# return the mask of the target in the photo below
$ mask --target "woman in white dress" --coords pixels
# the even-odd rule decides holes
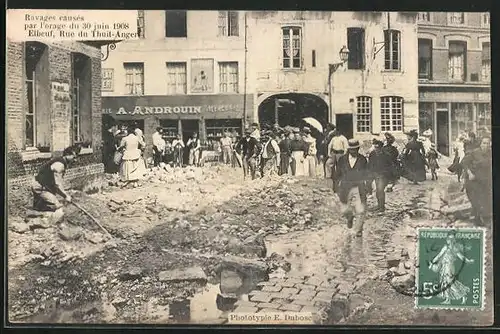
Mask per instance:
[[[145,165],[141,155],[141,148],[145,146],[145,144],[141,136],[137,136],[134,132],[134,128],[129,128],[129,134],[121,140],[119,149],[124,151],[120,167],[120,174],[121,178],[125,185],[132,184],[134,188],[138,186],[138,181],[143,178],[145,171]]]

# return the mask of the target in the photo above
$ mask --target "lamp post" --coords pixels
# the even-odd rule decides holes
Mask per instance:
[[[329,92],[329,102],[331,114],[332,118],[333,118],[332,93],[332,77],[333,73],[337,71],[339,67],[343,65],[348,59],[349,53],[349,49],[344,45],[339,52],[339,55],[341,62],[336,63],[332,64],[329,64],[328,86]],[[333,120],[330,121],[333,122]]]

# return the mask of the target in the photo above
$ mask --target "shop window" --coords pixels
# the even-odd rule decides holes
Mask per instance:
[[[417,17],[417,21],[420,22],[430,22],[430,12],[418,12]]]
[[[174,11],[166,10],[166,20],[165,24],[166,26],[166,37],[175,37],[173,38],[182,37],[187,37],[187,11]]]
[[[481,27],[486,28],[490,28],[490,13],[488,12],[486,13],[482,13],[481,16]]]
[[[385,30],[384,33],[385,62],[385,70],[401,70],[401,35],[400,31],[394,30]]]
[[[479,103],[477,106],[477,126],[478,132],[483,131],[487,129],[489,133],[491,130],[491,105],[488,103]]]
[[[206,132],[207,144],[210,151],[216,148],[220,140],[224,135],[225,132],[229,132],[233,136],[241,137],[242,123],[242,119],[208,119],[205,121],[206,127]]]
[[[349,52],[348,61],[347,60],[348,69],[364,69],[365,64],[364,60],[365,56],[365,30],[362,28],[347,28],[347,40]]]
[[[491,71],[491,51],[490,44],[489,42],[486,42],[482,43],[482,60],[481,73],[481,77],[482,81],[488,82],[490,81]]]
[[[160,123],[160,127],[163,128],[163,133],[167,140],[172,141],[174,140],[179,133],[179,131],[178,120],[171,120],[161,119],[159,123]]]
[[[144,91],[144,63],[124,63],[125,72],[126,76],[126,95],[143,95]]]
[[[433,115],[433,103],[429,102],[420,102],[419,105],[419,128],[423,131],[427,130],[428,129],[434,129]]]
[[[37,148],[41,151],[50,151],[51,131],[50,121],[51,117],[50,108],[51,99],[50,95],[49,66],[48,49],[45,44],[37,42],[26,42],[24,51],[25,71],[24,79],[25,83],[24,88],[24,99],[25,103],[24,114],[24,120],[23,147],[26,149]]]
[[[371,132],[372,105],[372,98],[365,96],[360,96],[355,100],[357,100],[356,119],[356,124],[357,132],[363,133],[367,133]]]
[[[91,58],[85,55],[78,53],[72,53],[72,117],[71,121],[72,137],[72,144],[80,143],[84,147],[91,147],[92,135],[92,79]]]
[[[398,132],[403,131],[403,107],[404,102],[402,97],[394,96],[387,96],[385,97],[381,97],[381,129],[383,132],[387,131],[391,132],[392,131]]]
[[[218,20],[218,36],[239,36],[239,15],[237,11],[219,11]]]
[[[467,43],[462,41],[449,41],[449,59],[448,68],[449,80],[460,81],[465,81],[466,77],[466,57]]]
[[[283,27],[282,30],[283,54],[283,68],[290,68],[297,69],[301,68],[302,64],[302,42],[301,27]]]
[[[138,10],[137,25],[137,30],[138,28],[137,34],[138,32],[138,37],[142,39],[145,38],[145,23],[144,14],[144,10]]]
[[[473,131],[473,121],[474,123],[473,114],[473,108],[472,104],[468,103],[451,103],[451,139],[456,140],[459,134],[464,131]]]
[[[418,61],[419,79],[432,80],[432,40],[428,39],[418,39]]]
[[[221,93],[238,93],[238,62],[219,62],[219,89]]]
[[[465,13],[461,12],[452,12],[448,13],[448,23],[451,25],[464,25],[465,23]]]
[[[167,68],[167,95],[172,95],[187,94],[187,66],[186,62],[175,62],[166,64]]]

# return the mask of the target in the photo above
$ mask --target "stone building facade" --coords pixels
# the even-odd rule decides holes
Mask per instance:
[[[432,129],[435,142],[439,151],[445,155],[452,154],[453,144],[461,131],[470,130],[480,134],[484,128],[491,128],[491,86],[490,82],[491,72],[490,29],[489,13],[473,12],[420,12],[418,16],[419,76],[419,121],[421,130]]]
[[[418,86],[416,60],[417,47],[416,12],[317,12],[295,11],[248,12],[248,54],[249,82],[255,83],[254,119],[270,118],[286,123],[292,120],[296,122],[307,116],[315,117],[324,124],[328,121],[336,124],[346,136],[367,140],[387,130],[402,138],[407,130],[418,129]],[[347,61],[342,64],[340,52],[345,46],[350,52]],[[331,75],[329,81],[330,65],[341,64]],[[274,101],[277,97],[281,101],[277,106]]]
[[[8,179],[11,184],[23,184],[29,181],[41,165],[53,157],[61,154],[65,147],[78,143],[82,145],[81,155],[66,175],[72,180],[102,173],[101,138],[101,59],[100,44],[77,42],[57,42],[44,44],[40,42],[21,42],[7,40],[7,93],[6,97],[7,113],[6,127],[8,148],[7,157]]]

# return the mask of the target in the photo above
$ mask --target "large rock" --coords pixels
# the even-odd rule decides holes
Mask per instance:
[[[248,238],[242,241],[235,239],[231,240],[226,247],[226,251],[232,254],[237,255],[241,255],[246,254],[244,255],[254,256],[262,258],[266,258],[267,250],[265,243],[263,234],[258,234]]]
[[[393,286],[402,290],[408,290],[413,287],[415,287],[415,276],[411,274],[404,274],[406,275],[394,277],[391,281],[391,283]]]
[[[163,282],[176,282],[187,281],[205,283],[207,282],[207,277],[205,273],[201,267],[190,267],[192,268],[178,269],[166,271],[159,272],[159,280]]]
[[[220,275],[224,270],[236,272],[245,279],[253,281],[257,283],[261,281],[268,280],[269,277],[268,272],[268,266],[264,261],[260,260],[243,258],[238,256],[226,256],[220,264],[216,269],[217,275]]]
[[[80,239],[82,237],[82,233],[80,229],[75,227],[64,226],[59,232],[59,236],[62,240],[67,241],[71,241]]]
[[[243,285],[243,279],[237,271],[228,270],[224,269],[220,274],[220,290],[222,294],[226,295],[235,294],[239,290],[240,290]]]
[[[14,232],[21,234],[28,232],[30,230],[30,226],[26,223],[20,222],[14,222],[10,224],[9,225],[9,229]]]

